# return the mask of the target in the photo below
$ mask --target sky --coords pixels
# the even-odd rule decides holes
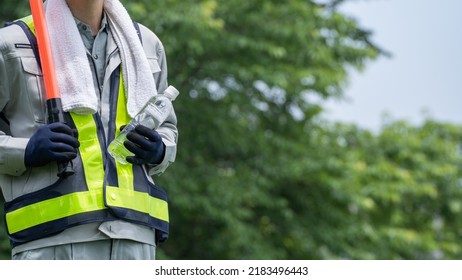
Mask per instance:
[[[324,105],[326,111],[323,116],[329,120],[358,124],[362,128],[378,131],[386,115],[393,120],[406,120],[413,124],[418,125],[428,118],[444,122],[462,124],[462,0],[350,0],[341,5],[341,10],[349,16],[356,18],[360,26],[373,32],[372,41],[392,54],[390,58],[384,57],[367,63],[363,72],[351,71],[349,83],[345,90],[345,100],[327,100]]]

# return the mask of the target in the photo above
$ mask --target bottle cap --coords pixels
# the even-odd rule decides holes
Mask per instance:
[[[170,86],[164,91],[164,95],[172,101],[174,101],[179,94],[179,92],[175,87],[171,86]]]

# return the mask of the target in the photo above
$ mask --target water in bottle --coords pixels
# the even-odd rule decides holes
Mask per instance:
[[[114,140],[109,144],[108,151],[111,156],[119,162],[123,164],[127,164],[126,157],[134,155],[130,151],[126,149],[123,143],[127,138],[128,133],[135,129],[136,126],[140,124],[154,130],[159,128],[159,126],[163,123],[170,113],[173,108],[172,101],[175,100],[179,93],[177,89],[170,85],[164,92],[163,94],[159,94],[149,100],[145,106],[140,111],[124,128]]]

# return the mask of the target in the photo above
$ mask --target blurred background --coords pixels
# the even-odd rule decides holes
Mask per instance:
[[[153,29],[165,45],[169,68],[169,82],[180,90],[181,94],[175,103],[180,133],[177,162],[155,181],[169,193],[171,233],[169,240],[158,247],[158,259],[462,259],[462,118],[458,109],[461,103],[461,81],[457,79],[461,66],[460,17],[455,16],[462,6],[459,0],[430,1],[392,0],[286,0],[155,0],[124,0],[133,19]],[[1,0],[0,23],[29,14],[28,1]],[[9,260],[9,243],[4,226],[0,224],[0,258]]]
[[[462,34],[459,29],[462,24],[462,18],[458,15],[462,8],[462,2],[457,0],[446,0],[440,1],[422,0],[417,3],[411,0],[358,0],[345,2],[339,7],[346,15],[353,16],[362,25],[373,31],[372,37],[374,41],[388,50],[391,57],[381,57],[368,63],[364,71],[351,71],[349,86],[345,90],[343,98],[336,100],[330,99],[325,102],[326,112],[325,116],[333,120],[350,121],[370,129],[377,130],[386,119],[405,119],[414,124],[420,124],[428,118],[457,123],[462,123],[462,115],[460,108],[462,101],[462,81],[459,77],[462,66],[462,56],[458,53],[462,46]]]

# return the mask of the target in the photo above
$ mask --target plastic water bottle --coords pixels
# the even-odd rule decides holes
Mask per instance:
[[[119,162],[123,164],[127,164],[126,157],[134,155],[130,151],[126,149],[123,143],[127,138],[127,134],[133,130],[134,130],[137,125],[142,125],[155,130],[163,123],[170,113],[173,107],[172,103],[179,94],[178,90],[173,86],[169,86],[164,92],[163,94],[159,94],[149,100],[145,106],[140,111],[124,128],[114,140],[110,144],[108,147],[108,151],[111,156]]]

